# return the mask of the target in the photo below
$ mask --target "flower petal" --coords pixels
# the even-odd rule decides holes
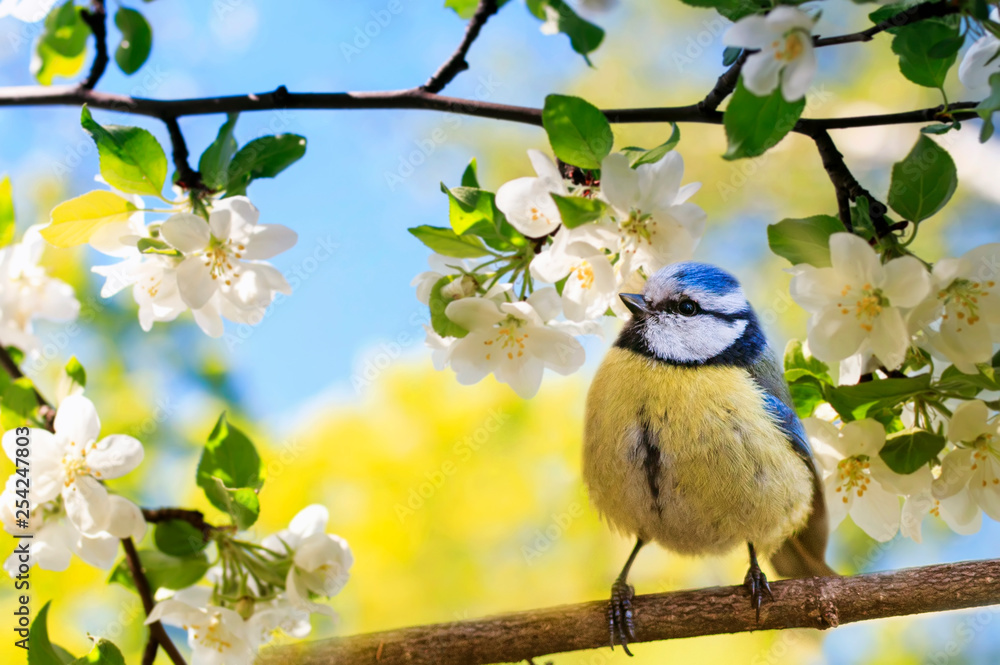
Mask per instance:
[[[883,268],[883,281],[881,287],[892,306],[908,308],[916,306],[929,294],[931,282],[930,275],[925,266],[917,259],[911,255],[890,260]]]
[[[110,507],[109,496],[104,486],[91,476],[78,476],[74,481],[69,483],[64,489],[62,494],[67,515],[70,521],[84,534],[95,535],[106,530],[110,515]]]
[[[843,314],[842,309],[833,304],[827,306],[811,319],[808,334],[808,342],[814,356],[828,363],[842,360],[855,354],[867,336],[867,332],[859,325],[857,320],[851,313]]]
[[[955,409],[948,425],[947,437],[949,441],[958,442],[974,442],[983,434],[988,433],[991,429],[988,423],[989,415],[989,410],[985,403],[980,400],[962,401]]]
[[[817,70],[817,62],[815,52],[809,36],[797,32],[792,38],[799,36],[802,50],[800,55],[786,66],[783,73],[781,82],[782,94],[785,100],[789,102],[795,102],[805,96],[812,82]]]
[[[742,72],[743,83],[747,90],[757,96],[768,96],[779,86],[779,78],[783,63],[780,59],[776,58],[772,49],[767,49],[750,55],[745,62]]]
[[[882,270],[878,256],[865,240],[851,233],[841,232],[832,234],[829,242],[832,266],[847,283],[853,285],[862,285],[866,283],[877,285],[881,283]]]
[[[187,306],[193,310],[203,307],[218,289],[217,279],[213,279],[210,266],[206,265],[205,260],[199,256],[191,256],[184,259],[177,268],[177,284],[182,299]]]
[[[475,297],[461,299],[448,304],[445,311],[446,316],[455,323],[470,331],[490,327],[502,320],[504,316],[495,303],[487,299]]]
[[[211,237],[209,225],[202,217],[189,213],[178,213],[168,218],[162,225],[160,231],[163,238],[173,247],[186,254],[203,250],[209,244]]]
[[[93,403],[87,398],[81,395],[72,395],[65,398],[58,407],[54,422],[54,431],[64,445],[70,448],[74,447],[78,450],[96,440],[100,432],[100,421]]]
[[[877,482],[872,482],[866,489],[863,496],[856,499],[851,507],[850,514],[854,522],[871,537],[881,542],[885,542],[892,539],[899,530],[901,511],[899,496],[882,488]]]
[[[289,525],[289,531],[298,536],[304,538],[320,533],[324,533],[329,520],[329,512],[327,508],[320,504],[312,504],[302,509],[294,516]]]
[[[624,214],[638,205],[640,197],[639,178],[638,173],[631,168],[627,157],[622,153],[613,153],[605,157],[601,166],[601,189],[608,202]]]
[[[108,523],[107,532],[118,539],[131,538],[137,542],[142,539],[146,531],[146,523],[141,510],[136,504],[118,495],[109,495],[109,503],[110,517]]]
[[[764,16],[753,15],[742,18],[730,27],[723,36],[723,44],[727,46],[755,49],[759,49],[770,44],[778,35],[774,29],[768,23]]]
[[[889,371],[897,368],[904,362],[910,343],[910,335],[900,310],[894,307],[890,307],[883,310],[872,322],[872,328],[870,338],[872,351]]]
[[[135,469],[142,462],[144,455],[143,444],[129,435],[110,435],[92,445],[86,450],[86,460],[94,476],[103,480],[117,478]]]
[[[283,225],[277,224],[257,225],[247,241],[246,250],[240,254],[243,260],[255,260],[268,259],[292,248],[297,242],[298,236],[295,231]]]

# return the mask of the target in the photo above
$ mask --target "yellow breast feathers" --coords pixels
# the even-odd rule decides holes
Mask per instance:
[[[626,349],[612,348],[597,372],[588,396],[585,430],[584,477],[595,505],[615,528],[684,554],[719,553],[752,541],[763,555],[772,551],[807,520],[812,496],[811,472],[765,409],[762,390],[744,369],[728,366],[682,367],[656,362]]]

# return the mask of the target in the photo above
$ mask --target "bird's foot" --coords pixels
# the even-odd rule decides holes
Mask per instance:
[[[617,635],[618,640],[627,655],[634,655],[629,651],[628,643],[635,638],[633,617],[632,600],[634,596],[634,587],[623,580],[619,579],[612,585],[611,596],[607,612],[610,632],[610,643],[613,651]]]
[[[760,621],[760,610],[765,594],[772,603],[774,598],[769,586],[766,576],[757,564],[756,561],[752,561],[744,580],[744,585],[747,589],[750,595],[751,605],[755,610],[758,625]]]

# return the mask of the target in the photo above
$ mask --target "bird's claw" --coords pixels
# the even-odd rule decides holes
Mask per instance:
[[[613,651],[617,635],[620,644],[627,655],[633,656],[628,647],[629,640],[635,640],[632,603],[634,596],[634,588],[623,580],[618,580],[612,585],[611,598],[608,608],[608,618],[610,633],[610,644]]]
[[[772,603],[774,599],[766,575],[754,561],[749,568],[744,580],[744,585],[747,589],[750,595],[751,605],[756,611],[756,620],[759,625],[760,619],[760,610],[765,594]]]

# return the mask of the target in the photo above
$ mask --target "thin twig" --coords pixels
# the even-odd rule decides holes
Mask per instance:
[[[87,77],[79,86],[85,90],[93,89],[104,73],[109,62],[109,57],[107,43],[106,9],[104,0],[92,0],[90,10],[85,9],[81,11],[81,18],[90,28],[95,38],[95,46],[96,50],[95,57]]]
[[[154,665],[159,646],[159,643],[151,634],[146,644],[141,661],[142,665]]]
[[[33,384],[32,387],[38,406],[38,411],[39,417],[47,430],[54,431],[55,408],[44,399],[44,397]],[[8,352],[4,346],[0,343],[0,366],[12,379],[17,380],[25,376]]]
[[[876,35],[891,28],[903,27],[930,18],[937,18],[957,13],[961,10],[955,3],[943,2],[925,3],[916,5],[900,12],[863,31],[826,38],[814,37],[813,43],[815,47],[820,47],[857,42],[868,42]]]
[[[155,604],[149,583],[144,571],[137,551],[131,538],[125,538],[121,541],[125,554],[126,562],[134,583],[137,592],[141,599],[146,616],[151,613]],[[150,638],[155,639],[164,650],[175,665],[186,665],[183,657],[166,632],[161,622],[157,621],[149,624]]]
[[[633,600],[637,643],[704,635],[793,628],[825,629],[858,621],[1000,604],[1000,559],[931,566],[848,577],[807,578],[772,582],[774,601],[763,606],[759,624],[742,585],[638,596]],[[380,665],[465,665],[522,661],[548,654],[606,647],[608,643],[607,600],[485,618],[414,627],[271,648],[263,652],[259,661],[266,664],[325,665],[360,665],[374,662],[381,644]]]
[[[813,129],[802,132],[814,140],[824,167],[836,190],[839,216],[846,229],[853,232],[849,202],[863,196],[868,200],[870,217],[879,238],[891,232],[885,218],[887,207],[872,196],[870,192],[861,185],[849,170],[844,159],[826,130],[822,129]]]
[[[201,532],[207,542],[216,531],[225,530],[225,527],[217,527],[206,522],[202,511],[170,507],[153,509],[142,508],[142,513],[146,523],[159,523],[177,520],[186,522]]]
[[[200,173],[191,168],[188,162],[189,153],[176,116],[167,116],[162,119],[167,128],[172,146],[172,158],[178,174],[177,185],[186,190],[202,189],[204,187]]]
[[[704,113],[715,111],[724,99],[735,90],[742,68],[749,54],[745,49],[740,54],[737,59],[730,68],[719,77],[714,87],[702,101],[697,104],[700,111]]]
[[[421,88],[425,92],[437,93],[444,89],[459,73],[469,68],[466,56],[472,44],[478,36],[482,28],[492,15],[498,12],[497,0],[481,0],[468,24],[462,40],[455,52],[430,78]]]

